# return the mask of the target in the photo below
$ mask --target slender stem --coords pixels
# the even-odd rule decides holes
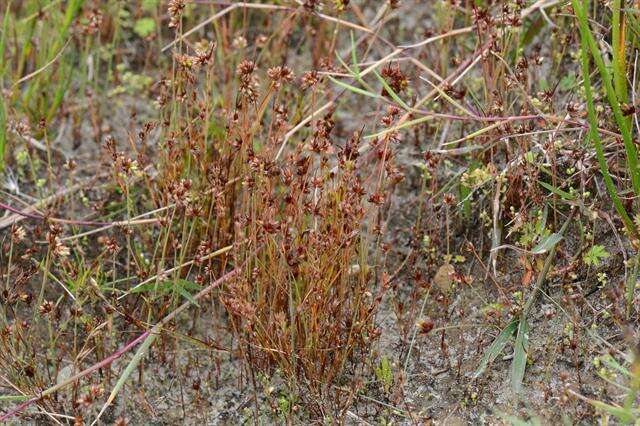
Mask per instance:
[[[0,422],[4,422],[23,411],[31,405],[39,401],[55,392],[100,369],[109,365],[126,353],[141,343],[145,341],[150,334],[155,334],[165,325],[174,319],[193,304],[188,300],[166,316],[159,322],[151,328],[145,331],[139,336],[106,358],[101,361],[63,381],[45,390],[38,395],[16,406],[5,414],[0,417]],[[243,264],[220,277],[194,296],[195,301],[200,299],[222,284],[235,276],[243,267]]]
[[[556,243],[549,251],[544,263],[543,268],[538,277],[532,294],[527,301],[521,313],[521,320],[525,320],[540,293],[546,277],[554,261],[557,245]],[[577,209],[574,209],[569,216],[561,228],[559,232],[563,237]]]

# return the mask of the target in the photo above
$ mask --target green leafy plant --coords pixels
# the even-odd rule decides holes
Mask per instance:
[[[583,260],[586,265],[598,267],[603,260],[611,256],[602,245],[593,245],[583,256]]]
[[[381,383],[383,388],[385,392],[389,392],[390,389],[393,383],[393,373],[390,361],[387,356],[383,356],[380,361],[379,366],[375,368],[375,373],[377,380]]]
[[[135,23],[133,30],[138,36],[142,38],[146,38],[154,32],[156,28],[156,24],[154,19],[149,17],[137,19]]]

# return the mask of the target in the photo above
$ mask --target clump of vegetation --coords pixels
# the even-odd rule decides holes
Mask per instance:
[[[15,0],[0,5],[0,244],[0,419],[80,424],[102,422],[143,424],[161,418],[171,422],[387,422],[414,423],[449,418],[454,411],[467,422],[520,422],[519,418],[588,421],[600,416],[630,423],[638,420],[637,351],[639,310],[638,201],[640,178],[635,140],[640,129],[636,118],[637,12],[632,2],[571,0],[510,1],[294,1],[266,2]],[[491,395],[508,395],[498,403]]]

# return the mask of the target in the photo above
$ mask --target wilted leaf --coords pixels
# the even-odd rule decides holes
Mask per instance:
[[[441,292],[448,293],[451,289],[452,280],[452,276],[455,272],[454,267],[448,263],[444,263],[438,270],[434,278],[434,282]]]

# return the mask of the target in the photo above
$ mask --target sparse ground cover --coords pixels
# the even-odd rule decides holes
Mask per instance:
[[[640,423],[639,262],[638,69],[640,3],[632,1],[543,0],[319,1],[226,2],[193,0],[4,0],[0,4],[0,333],[0,419],[6,423],[79,424],[636,424]]]

